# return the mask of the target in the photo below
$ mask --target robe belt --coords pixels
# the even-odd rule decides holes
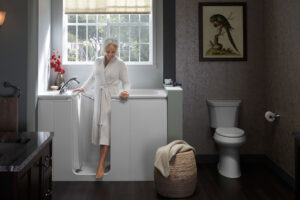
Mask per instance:
[[[99,114],[100,119],[98,119],[98,125],[102,126],[103,125],[103,121],[105,117],[109,117],[107,116],[103,116],[105,115],[103,111],[104,111],[104,109],[110,109],[111,94],[110,93],[109,88],[113,88],[112,87],[106,86],[100,86],[99,89],[100,95],[101,93],[100,108],[100,116]],[[106,101],[108,103],[103,103]],[[106,105],[106,108],[105,107]]]

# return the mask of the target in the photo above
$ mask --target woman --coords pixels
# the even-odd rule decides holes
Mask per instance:
[[[82,88],[75,89],[73,92],[82,92],[87,91],[93,87],[95,91],[94,106],[93,122],[92,133],[92,143],[100,146],[100,158],[98,167],[96,175],[96,178],[101,178],[104,174],[104,162],[109,148],[110,142],[110,115],[111,107],[110,105],[111,95],[119,95],[119,85],[121,80],[124,91],[120,93],[120,97],[124,99],[128,98],[129,94],[130,86],[126,66],[123,61],[116,57],[116,53],[118,48],[118,42],[114,39],[109,38],[104,40],[103,45],[103,49],[106,56],[97,58],[95,62],[95,68],[93,72],[86,82],[83,84]]]

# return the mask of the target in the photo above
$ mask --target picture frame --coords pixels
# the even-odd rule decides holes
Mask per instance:
[[[247,61],[247,6],[246,2],[240,2],[222,3],[212,2],[208,3],[200,2],[199,7],[199,61]]]

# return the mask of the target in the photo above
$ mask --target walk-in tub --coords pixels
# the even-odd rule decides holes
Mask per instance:
[[[91,144],[91,133],[93,109],[93,98],[85,94],[69,94],[69,98],[63,99],[47,99],[47,94],[39,96],[38,129],[46,131],[54,131],[53,154],[53,181],[93,181],[97,180],[110,181],[148,181],[153,180],[153,165],[155,153],[158,147],[162,146],[167,144],[167,92],[163,89],[132,89],[128,100],[122,100],[117,96],[113,96],[111,102],[111,147],[105,167],[110,165],[110,170],[106,172],[102,179],[95,179],[95,175],[100,155],[99,146]],[[45,130],[45,124],[52,123],[51,130]],[[56,123],[58,119],[66,121],[64,123]],[[44,108],[40,109],[41,105]]]

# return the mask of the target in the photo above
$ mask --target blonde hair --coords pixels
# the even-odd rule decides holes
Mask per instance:
[[[110,45],[114,45],[117,51],[118,49],[118,41],[116,39],[112,38],[107,38],[105,39],[104,39],[101,50],[101,55],[104,55],[105,53],[106,48]]]

